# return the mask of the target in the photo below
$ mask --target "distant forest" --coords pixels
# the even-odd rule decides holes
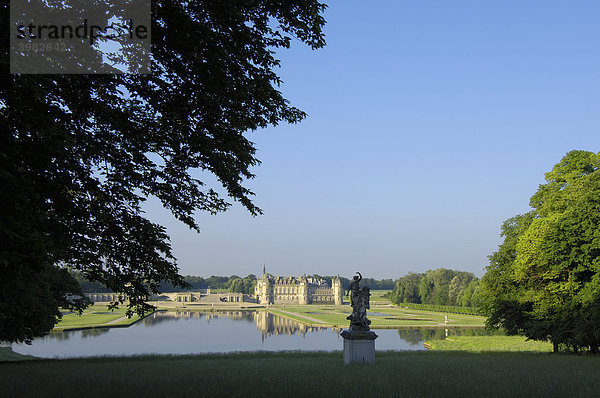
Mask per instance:
[[[450,306],[477,307],[479,303],[478,296],[480,281],[473,273],[442,268],[433,270],[430,270],[424,273],[410,273],[398,279],[394,288],[389,296],[392,302],[396,304],[407,303],[417,303]]]
[[[371,278],[363,278],[360,283],[361,287],[364,286],[368,286],[372,290],[390,290],[394,289],[395,285],[395,280],[389,279],[378,280]],[[340,277],[344,291],[349,288],[351,282],[351,279]],[[329,283],[331,283],[331,280],[337,276],[322,276],[317,274],[313,274],[312,277],[324,279]]]
[[[186,288],[177,287],[167,282],[162,282],[159,289],[160,293],[193,291],[210,288],[217,290],[225,290],[231,292],[253,294],[256,283],[256,276],[252,274],[245,277],[234,275],[228,277],[220,276],[212,276],[206,279],[202,277],[186,275],[184,279],[190,286]],[[105,286],[97,282],[92,282],[86,279],[77,271],[72,270],[71,273],[79,283],[84,293],[89,293],[96,292],[103,293],[112,291]]]
[[[209,288],[217,290],[225,290],[231,292],[254,294],[254,288],[256,284],[256,275],[250,273],[247,277],[241,277],[236,275],[228,276],[213,276],[206,278],[188,275],[184,276],[184,280],[190,285],[189,288],[176,287],[166,281],[160,284],[160,291],[164,293],[169,292],[177,292],[192,291]],[[81,286],[84,293],[99,292],[99,293],[112,291],[105,286],[97,282],[91,282],[86,279],[77,271],[71,271],[71,273]],[[395,281],[392,279],[377,280],[372,278],[363,278],[360,285],[367,286],[373,290],[390,290],[395,288]],[[335,276],[323,276],[313,273],[312,277],[325,279],[329,284]],[[344,289],[348,289],[351,279],[340,277]]]

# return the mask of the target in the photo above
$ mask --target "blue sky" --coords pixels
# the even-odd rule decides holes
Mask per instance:
[[[528,202],[547,172],[571,149],[600,151],[600,1],[515,1],[493,2],[471,1],[381,1],[375,2],[341,1],[327,3],[326,47],[315,52],[295,40],[292,49],[280,52],[282,66],[278,72],[284,82],[281,89],[292,104],[307,112],[309,117],[298,125],[280,125],[247,134],[255,142],[262,165],[254,170],[257,177],[246,184],[256,192],[255,202],[266,214],[254,218],[237,204],[226,213],[215,216],[196,214],[202,230],[199,235],[176,221],[153,200],[147,207],[149,218],[168,227],[181,273],[202,276],[259,273],[264,262],[269,272],[280,275],[337,274],[348,277],[360,270],[365,277],[397,278],[411,271],[418,272],[441,267],[470,271],[481,277],[488,262],[487,257],[501,243],[500,224],[506,219],[529,210]]]

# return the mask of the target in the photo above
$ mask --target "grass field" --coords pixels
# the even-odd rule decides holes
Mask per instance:
[[[0,362],[7,361],[16,361],[31,360],[40,359],[35,357],[26,355],[19,354],[12,351],[13,350],[9,347],[0,347]]]
[[[0,395],[10,397],[107,397],[111,396],[178,397],[262,397],[267,396],[308,397],[391,397],[586,397],[597,396],[600,386],[600,357],[522,353],[409,352],[401,353],[377,352],[376,364],[343,366],[341,353],[302,353],[280,352],[276,353],[246,353],[221,355],[113,357],[73,360],[26,361],[0,364]]]
[[[76,313],[66,313],[55,327],[54,331],[70,330],[90,327],[107,326],[120,326],[133,324],[140,319],[137,315],[131,318],[127,318],[125,314],[125,308],[120,308],[109,312],[107,305],[104,305],[95,304],[91,306],[80,316]]]
[[[370,299],[372,303],[382,304],[386,303],[390,303],[391,305],[391,301],[387,298],[381,297],[384,295],[392,291],[390,290],[372,290]]]
[[[453,314],[447,314],[429,311],[414,310],[396,307],[375,308],[371,307],[368,317],[372,322],[371,327],[375,328],[414,327],[484,327],[485,318],[480,316]],[[334,306],[306,305],[308,306],[269,307],[270,312],[303,322],[315,325],[346,327],[349,322],[345,319],[351,312],[349,305],[339,306]],[[448,324],[445,323],[445,315],[448,315]]]
[[[553,348],[551,343],[547,342],[533,341],[527,341],[526,337],[518,336],[456,336],[443,340],[430,340],[426,342],[430,349],[437,351],[464,351],[475,352],[496,351],[511,352],[518,351],[522,352],[526,351],[531,352],[552,352]]]

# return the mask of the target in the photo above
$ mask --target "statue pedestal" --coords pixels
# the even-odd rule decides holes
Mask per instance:
[[[378,336],[372,331],[352,331],[344,330],[341,334],[344,340],[344,347],[343,358],[345,364],[356,363],[374,363],[375,359],[375,340]]]

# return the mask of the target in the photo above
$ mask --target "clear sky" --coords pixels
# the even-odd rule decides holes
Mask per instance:
[[[190,231],[152,201],[147,206],[149,218],[167,226],[181,273],[201,276],[260,273],[264,262],[270,273],[281,275],[313,274],[350,276],[358,270],[366,277],[395,279],[411,271],[420,272],[441,267],[470,271],[481,277],[488,263],[487,257],[501,243],[500,228],[502,221],[529,210],[528,202],[547,172],[571,149],[600,151],[600,1],[344,1],[328,2],[325,49],[313,51],[296,40],[292,49],[280,53],[282,65],[278,72],[285,84],[280,88],[292,104],[307,112],[309,117],[298,125],[281,125],[247,134],[255,142],[262,165],[253,170],[258,177],[246,184],[256,192],[255,203],[264,210],[264,215],[254,218],[237,203],[226,213],[215,216],[197,213],[201,234]]]

